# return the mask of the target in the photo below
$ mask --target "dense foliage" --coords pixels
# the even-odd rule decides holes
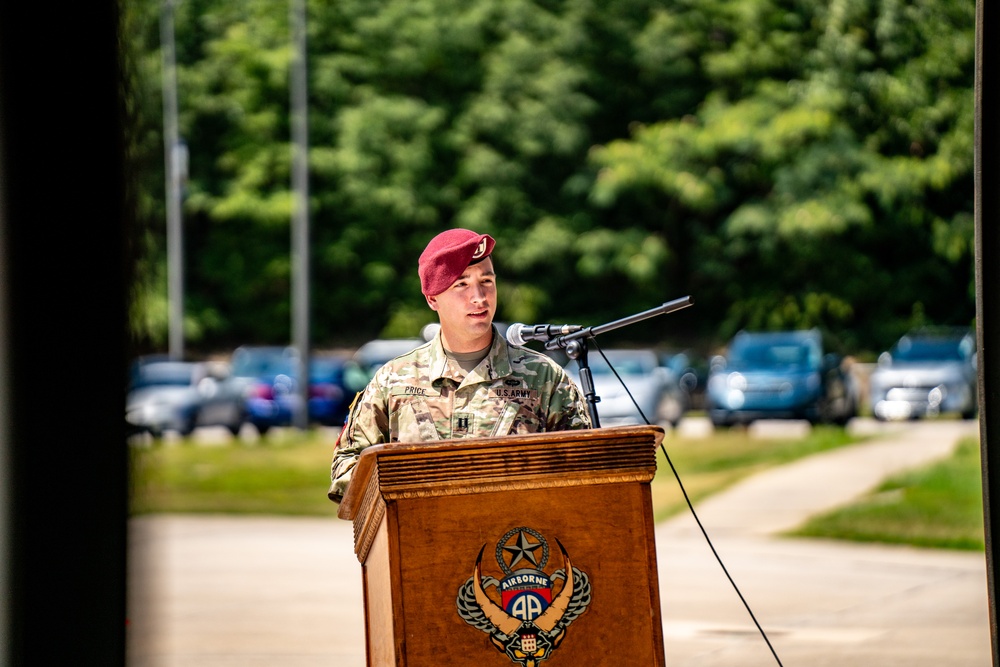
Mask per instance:
[[[433,318],[419,293],[415,259],[431,235],[456,225],[494,234],[501,291],[499,317],[507,321],[571,321],[595,326],[691,294],[695,307],[630,327],[623,335],[656,344],[712,346],[741,328],[821,327],[838,336],[846,351],[878,351],[909,326],[926,323],[970,324],[973,316],[973,134],[974,4],[952,0],[624,0],[612,3],[578,0],[314,0],[308,6],[312,339],[317,346],[354,343],[378,334],[411,335]],[[176,0],[176,27],[181,132],[192,156],[185,197],[186,325],[190,346],[216,350],[247,342],[286,342],[290,336],[290,66],[289,1]],[[148,171],[140,177],[148,199],[146,280],[137,320],[152,346],[166,339],[159,33],[160,2],[129,0],[140,128],[135,148]]]

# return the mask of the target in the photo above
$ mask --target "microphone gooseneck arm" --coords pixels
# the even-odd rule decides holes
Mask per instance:
[[[567,347],[571,342],[586,338],[591,338],[603,333],[635,323],[658,315],[665,314],[693,305],[693,300],[689,295],[665,303],[658,307],[598,326],[588,327],[553,338],[545,343],[544,347],[549,350],[553,350]]]
[[[578,363],[581,388],[588,406],[593,428],[600,428],[597,404],[600,400],[595,391],[592,374],[588,361],[588,348],[586,340],[602,333],[635,323],[655,316],[672,312],[693,305],[693,301],[689,295],[665,303],[658,307],[602,325],[584,328],[546,341],[544,347],[549,350],[564,349],[567,355]]]

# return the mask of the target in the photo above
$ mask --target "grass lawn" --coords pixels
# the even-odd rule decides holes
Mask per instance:
[[[230,443],[204,445],[185,440],[131,447],[131,513],[136,514],[174,512],[336,516],[337,506],[326,497],[334,442],[324,432],[270,434],[266,439],[249,444],[234,440]]]
[[[871,494],[858,502],[813,519],[792,535],[863,541],[907,544],[916,546],[974,550],[984,550],[984,535],[980,449],[978,439],[968,439],[961,442],[952,457],[941,462],[889,478]]]
[[[859,438],[851,436],[841,427],[816,426],[803,437],[782,439],[753,437],[748,430],[736,428],[730,430],[716,431],[711,437],[683,438],[668,434],[664,441],[665,448],[692,503],[729,487],[748,476],[773,466],[838,447],[859,442]],[[661,449],[658,453],[658,470],[652,485],[654,520],[660,521],[688,509],[679,485]]]
[[[251,444],[235,441],[206,445],[184,440],[131,447],[131,512],[135,514],[172,512],[336,516],[337,506],[326,498],[334,442],[327,431],[304,432],[288,431]],[[954,457],[933,466],[891,478],[863,502],[816,518],[795,535],[899,543],[942,548],[983,549],[982,500],[978,441],[962,442]],[[694,504],[765,468],[859,441],[838,427],[815,427],[802,438],[779,439],[754,437],[743,428],[717,432],[709,437],[685,438],[669,433],[663,442],[688,494]],[[661,450],[658,454],[658,472],[652,484],[653,511],[657,522],[688,509],[674,475]]]
[[[199,445],[187,440],[131,447],[132,513],[175,512],[334,515],[337,507],[326,498],[333,442],[324,432],[286,432],[248,445],[236,440],[223,444]],[[664,442],[692,501],[712,494],[761,469],[855,441],[840,428],[816,427],[803,439],[754,439],[745,430],[735,429],[704,438],[681,439],[668,435]],[[677,483],[661,450],[658,454],[658,472],[652,486],[655,519],[660,520],[686,508]]]

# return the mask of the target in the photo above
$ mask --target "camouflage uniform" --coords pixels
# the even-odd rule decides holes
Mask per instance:
[[[347,488],[352,470],[362,450],[371,445],[388,442],[409,442],[471,437],[491,437],[549,431],[591,428],[590,418],[582,394],[560,366],[547,356],[523,347],[512,346],[495,330],[489,354],[468,375],[444,353],[440,336],[418,348],[387,363],[378,371],[356,402],[344,428],[332,461],[330,499],[339,502]]]

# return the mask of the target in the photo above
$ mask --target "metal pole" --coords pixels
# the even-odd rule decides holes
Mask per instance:
[[[308,126],[306,60],[306,0],[292,0],[290,11],[290,24],[292,29],[293,51],[291,73],[292,184],[293,194],[292,229],[292,283],[293,287],[292,324],[293,343],[298,352],[298,379],[297,390],[302,408],[293,418],[295,427],[306,429],[309,423],[308,406],[310,342],[309,241],[308,180]]]
[[[161,48],[163,63],[162,85],[163,91],[164,147],[167,225],[167,259],[168,265],[169,353],[172,358],[184,358],[184,338],[183,325],[184,309],[183,244],[181,202],[181,183],[183,176],[183,148],[179,142],[174,22],[173,9],[173,0],[164,0],[161,22]]]
[[[989,620],[993,666],[1000,666],[1000,637],[998,633],[998,598],[997,549],[1000,538],[1000,509],[993,502],[1000,497],[1000,449],[990,442],[990,433],[1000,433],[1000,301],[998,287],[1000,283],[1000,230],[995,223],[1000,211],[1000,133],[996,121],[1000,103],[996,82],[996,73],[1000,63],[1000,48],[995,40],[986,39],[986,34],[997,37],[997,13],[990,13],[986,0],[978,0],[976,8],[976,27],[975,122],[974,165],[976,308],[979,416],[983,488],[985,550],[987,577]],[[987,79],[994,81],[992,86],[985,83]]]

